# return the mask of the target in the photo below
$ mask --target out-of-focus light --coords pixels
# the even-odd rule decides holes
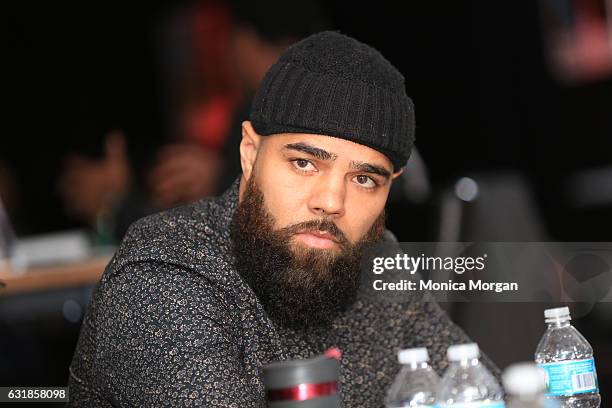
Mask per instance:
[[[478,195],[479,190],[478,185],[472,178],[467,177],[463,177],[456,182],[455,189],[455,193],[457,197],[464,201],[469,202],[473,201]]]
[[[70,322],[75,323],[79,321],[82,315],[82,311],[81,307],[77,301],[69,299],[64,302],[63,307],[63,315],[66,320]]]

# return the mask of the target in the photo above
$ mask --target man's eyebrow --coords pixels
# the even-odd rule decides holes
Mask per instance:
[[[353,169],[359,170],[365,172],[376,174],[384,177],[388,179],[391,175],[391,172],[384,167],[368,163],[356,161],[351,161],[350,166]]]
[[[337,155],[320,148],[318,148],[303,142],[296,143],[286,144],[283,149],[294,150],[309,154],[321,160],[329,161],[337,159]]]

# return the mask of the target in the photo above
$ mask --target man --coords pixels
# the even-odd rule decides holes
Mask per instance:
[[[340,386],[345,407],[380,407],[397,369],[395,353],[399,347],[427,346],[439,374],[445,367],[445,349],[451,344],[469,341],[463,332],[453,325],[435,303],[422,301],[386,302],[361,294],[359,264],[363,246],[384,238],[384,207],[392,180],[400,174],[413,146],[414,120],[413,105],[405,93],[402,75],[374,49],[336,32],[324,32],[309,37],[286,50],[268,72],[254,100],[249,121],[244,121],[240,149],[242,176],[219,198],[201,201],[143,219],[132,226],[94,293],[70,370],[71,404],[75,406],[197,406],[254,407],[266,405],[260,374],[263,366],[273,361],[311,357],[335,346],[342,350]]]

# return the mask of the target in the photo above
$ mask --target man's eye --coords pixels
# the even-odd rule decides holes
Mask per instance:
[[[293,166],[302,171],[309,171],[316,170],[316,169],[312,163],[308,160],[304,159],[294,159],[296,160],[292,160],[292,162]]]
[[[361,186],[367,188],[372,188],[376,187],[376,183],[371,177],[363,175],[357,175],[359,176],[355,176],[354,181]]]

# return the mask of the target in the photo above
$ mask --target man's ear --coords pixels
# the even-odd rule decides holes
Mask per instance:
[[[248,180],[252,174],[253,168],[260,146],[262,137],[255,131],[250,121],[242,121],[242,139],[240,145],[240,157],[243,176]]]
[[[401,167],[398,171],[394,172],[391,177],[392,179],[393,180],[400,176],[404,171],[404,167]]]

